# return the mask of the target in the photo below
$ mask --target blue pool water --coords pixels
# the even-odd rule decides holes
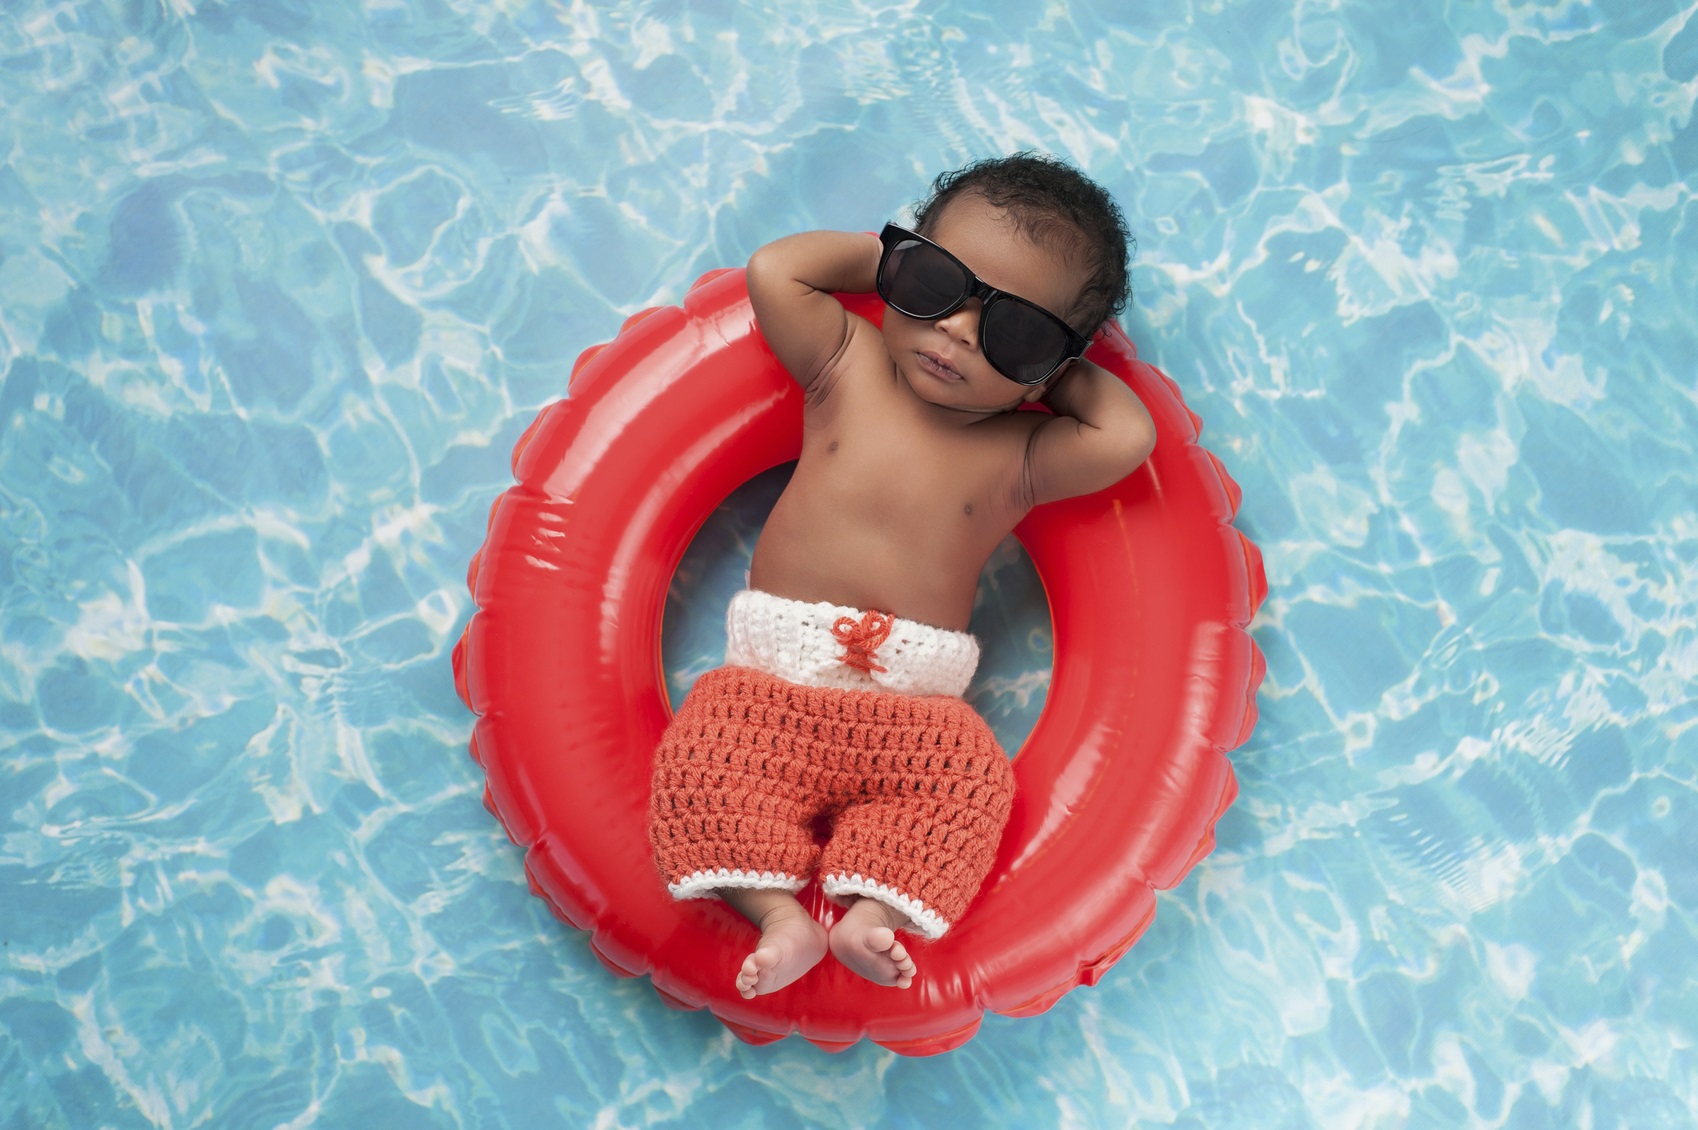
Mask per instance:
[[[12,0],[0,13],[0,1127],[651,1126],[1691,1127],[1698,1124],[1698,268],[1698,15],[1668,0],[1502,0],[1498,3],[797,4]],[[938,1059],[905,1060],[866,1042],[832,1057],[798,1040],[751,1049],[706,1015],[667,1010],[643,981],[616,980],[526,889],[520,857],[485,810],[447,655],[471,608],[463,577],[520,431],[563,387],[571,359],[644,305],[678,302],[694,277],[801,227],[876,228],[944,167],[1024,146],[1068,156],[1117,194],[1141,239],[1128,333],[1180,385],[1245,496],[1239,524],[1263,549],[1272,592],[1252,630],[1269,663],[1258,730],[1233,759],[1242,789],[1213,854],[1161,902],[1151,931],[1105,979],[1032,1020],[990,1017],[972,1043]],[[998,641],[975,700],[1014,745],[1042,706],[1049,636],[1040,591],[1012,546],[987,577],[979,626]],[[744,489],[702,534],[675,587],[665,643],[673,695],[713,656],[717,618],[779,480]]]

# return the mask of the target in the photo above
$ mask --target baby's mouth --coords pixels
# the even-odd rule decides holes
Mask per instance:
[[[933,353],[922,351],[918,355],[923,367],[933,375],[941,379],[951,381],[960,381],[964,379],[962,375],[939,356]]]

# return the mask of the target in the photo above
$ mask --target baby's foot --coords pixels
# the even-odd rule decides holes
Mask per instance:
[[[827,949],[826,930],[798,904],[777,906],[763,914],[758,923],[762,932],[757,948],[745,960],[736,977],[737,991],[746,999],[776,991],[793,983],[822,959]]]
[[[860,898],[843,916],[829,933],[830,948],[839,961],[859,975],[877,984],[902,988],[911,986],[917,966],[897,937],[893,927],[908,925],[908,919],[899,912],[874,899]]]

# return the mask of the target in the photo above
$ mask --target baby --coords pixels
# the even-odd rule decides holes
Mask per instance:
[[[1104,191],[1069,165],[1022,153],[939,176],[911,231],[888,224],[880,236],[823,231],[793,235],[759,248],[747,266],[749,293],[763,336],[805,393],[801,459],[756,544],[747,589],[733,597],[728,614],[726,666],[701,676],[676,714],[656,754],[650,830],[658,867],[675,898],[718,896],[761,930],[734,983],[744,998],[785,988],[831,952],[854,972],[880,985],[908,988],[917,968],[897,929],[936,939],[964,912],[992,865],[1014,792],[1011,765],[983,720],[961,699],[978,661],[978,642],[966,631],[979,575],[991,552],[1034,505],[1104,489],[1137,468],[1155,445],[1152,420],[1127,385],[1081,357],[1092,333],[1127,301],[1127,233],[1120,211]],[[794,896],[817,871],[824,894],[847,908],[828,933]],[[877,291],[887,305],[882,329],[844,310],[832,293]],[[1036,400],[1052,412],[1015,411]]]

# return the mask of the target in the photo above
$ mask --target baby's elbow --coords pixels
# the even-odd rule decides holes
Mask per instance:
[[[783,249],[770,242],[757,249],[749,258],[745,274],[745,282],[757,320],[765,321],[773,318],[787,297],[790,275]]]
[[[1153,429],[1147,433],[1134,429],[1100,436],[1092,454],[1091,464],[1094,469],[1088,473],[1088,484],[1083,484],[1085,493],[1108,488],[1130,476],[1143,464],[1153,450],[1154,442]]]
[[[747,284],[752,288],[764,284],[775,276],[780,267],[778,263],[779,255],[775,253],[773,243],[768,243],[756,249],[749,258],[746,269]]]
[[[1142,465],[1155,450],[1156,436],[1153,424],[1147,424],[1129,442],[1129,462],[1128,473]]]
[[[1119,472],[1116,481],[1134,472],[1148,459],[1155,447],[1156,435],[1153,423],[1145,414],[1117,433],[1114,454],[1116,465]]]

